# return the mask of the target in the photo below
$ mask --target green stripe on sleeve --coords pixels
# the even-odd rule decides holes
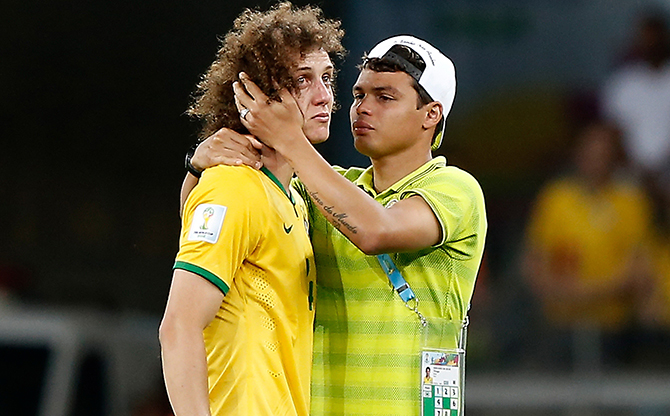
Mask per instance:
[[[173,269],[182,269],[196,274],[206,279],[219,288],[225,296],[228,292],[230,288],[220,279],[214,274],[201,267],[186,262],[180,261],[176,261]]]

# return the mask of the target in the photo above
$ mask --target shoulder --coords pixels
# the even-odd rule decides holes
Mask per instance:
[[[545,211],[554,207],[562,207],[566,209],[571,205],[578,204],[584,194],[584,190],[580,182],[573,177],[568,175],[555,178],[545,183],[538,191],[533,203],[535,210]]]
[[[579,180],[571,173],[568,173],[551,179],[541,186],[539,193],[541,195],[561,195],[574,194],[583,192],[583,186]]]
[[[368,169],[357,167],[344,168],[339,166],[333,166],[334,170],[352,182],[356,180]]]
[[[205,170],[198,183],[189,196],[190,202],[208,202],[220,200],[230,201],[235,200],[240,203],[252,200],[265,194],[265,192],[262,182],[262,173],[256,170],[246,166],[216,166]]]
[[[242,189],[245,190],[250,186],[253,188],[261,185],[262,177],[263,173],[247,166],[227,166],[219,165],[205,170],[196,188],[209,189],[224,189],[228,191],[238,190]]]
[[[454,166],[447,166],[442,160],[434,160],[432,167],[422,172],[417,173],[415,177],[405,183],[399,191],[399,200],[415,196],[421,196],[438,216],[454,216],[460,218],[466,216],[484,218],[486,209],[483,191],[477,180],[469,172]]]
[[[262,172],[259,171],[247,166],[231,166],[219,165],[206,169],[203,173],[199,183],[215,183],[220,180],[240,180],[246,182],[258,182]],[[231,183],[230,185],[235,185]]]
[[[650,203],[648,202],[649,197],[647,192],[638,180],[632,179],[630,177],[618,176],[613,183],[613,187],[618,196],[627,201],[644,204]]]
[[[436,168],[414,181],[410,187],[414,189],[424,189],[428,191],[438,192],[448,194],[455,196],[460,194],[469,196],[476,199],[483,199],[483,192],[481,186],[475,177],[468,172],[455,166],[438,166]]]
[[[401,199],[414,195],[420,195],[430,207],[441,224],[442,230],[442,240],[439,245],[471,237],[478,239],[486,235],[487,219],[484,196],[480,184],[469,172],[454,166],[447,166],[438,162],[435,168],[416,178],[410,185],[407,190],[401,193]]]
[[[469,172],[454,166],[447,166],[438,162],[433,169],[418,175],[415,179],[407,183],[406,187],[400,191],[400,200],[415,195],[420,195],[436,210],[440,211],[444,210],[461,215],[468,213],[485,212],[484,194],[478,181]]]
[[[481,190],[481,186],[474,176],[468,172],[462,169],[455,166],[447,166],[436,169],[436,175],[442,176],[450,181],[460,184],[464,186],[476,189]]]

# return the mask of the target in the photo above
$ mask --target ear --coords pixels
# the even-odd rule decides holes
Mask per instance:
[[[426,105],[426,116],[424,121],[423,126],[426,130],[430,129],[434,127],[439,123],[442,118],[443,110],[442,104],[438,102],[433,102]]]

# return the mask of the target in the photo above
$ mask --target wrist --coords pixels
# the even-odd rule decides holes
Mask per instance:
[[[300,139],[297,138],[282,145],[281,149],[276,149],[287,161],[295,170],[299,165],[306,166],[302,163],[309,161],[313,161],[314,153],[318,153],[307,137],[302,135]]]
[[[294,152],[300,150],[305,145],[311,146],[311,143],[302,130],[299,130],[294,133],[289,135],[287,139],[278,141],[277,145],[274,149],[285,157],[290,155]]]
[[[191,146],[187,151],[185,159],[185,167],[187,171],[195,177],[200,178],[201,174],[204,169],[199,169],[192,164],[192,159],[196,149],[200,142],[197,142]]]

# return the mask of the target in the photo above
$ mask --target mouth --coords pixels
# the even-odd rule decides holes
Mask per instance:
[[[365,133],[374,129],[371,125],[363,121],[357,120],[352,123],[352,127],[353,131],[357,134]]]
[[[329,122],[330,120],[330,114],[327,112],[320,112],[311,117],[311,119],[316,121],[323,122]]]

